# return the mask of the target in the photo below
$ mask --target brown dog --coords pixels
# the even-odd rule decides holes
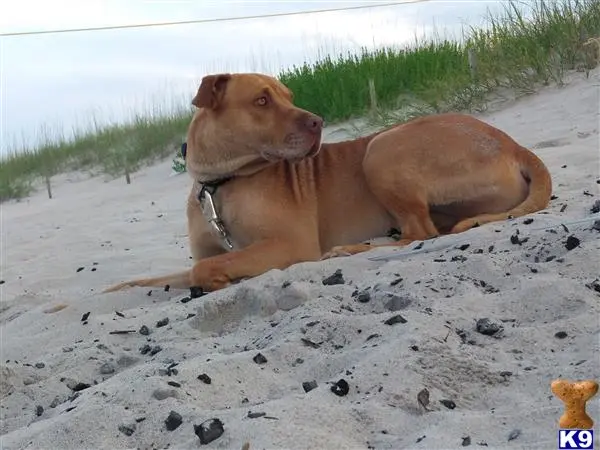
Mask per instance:
[[[204,77],[192,103],[198,108],[188,130],[186,164],[194,183],[189,195],[187,211],[190,245],[195,266],[190,270],[161,277],[124,282],[107,290],[114,291],[130,286],[170,286],[174,288],[199,287],[209,292],[225,287],[234,281],[259,275],[271,269],[283,269],[295,263],[363,252],[374,247],[359,242],[385,235],[391,227],[401,230],[402,239],[389,245],[401,245],[447,233],[458,233],[489,222],[525,215],[546,208],[552,189],[550,173],[540,159],[499,130],[468,115],[446,114],[425,117],[355,140],[321,145],[322,119],[293,105],[291,92],[275,78],[258,74],[222,74]],[[199,198],[212,189],[217,214],[233,246],[230,252],[223,244],[216,226],[205,217]]]

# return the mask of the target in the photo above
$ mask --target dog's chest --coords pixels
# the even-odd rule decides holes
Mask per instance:
[[[208,196],[200,202],[204,218],[211,229],[211,233],[218,239],[223,247],[228,251],[237,250],[244,248],[271,234],[272,230],[268,223],[273,212],[268,205],[272,203],[267,195],[261,193],[252,196],[240,191],[228,191],[224,190]]]

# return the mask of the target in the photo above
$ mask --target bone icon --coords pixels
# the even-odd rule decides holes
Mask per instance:
[[[567,380],[558,379],[551,383],[551,392],[564,403],[565,407],[564,413],[559,420],[559,427],[562,429],[591,429],[594,423],[590,416],[586,413],[586,402],[589,400],[598,392],[599,386],[597,382],[592,380],[588,380],[577,382],[571,382]]]

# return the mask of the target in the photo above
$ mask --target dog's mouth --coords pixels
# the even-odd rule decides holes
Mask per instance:
[[[276,162],[284,160],[292,162],[296,162],[308,157],[312,157],[319,153],[321,146],[321,138],[320,134],[311,136],[294,134],[288,134],[284,140],[283,146],[278,148],[266,148],[260,152],[261,156],[269,162]]]

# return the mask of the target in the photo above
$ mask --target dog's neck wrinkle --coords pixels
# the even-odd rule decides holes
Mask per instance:
[[[222,130],[217,134],[212,126],[209,124],[202,124],[202,131],[194,133],[195,163],[190,165],[190,173],[194,179],[202,183],[207,183],[226,178],[243,176],[247,176],[261,170],[272,163],[268,162],[258,155],[249,150],[244,154],[237,156],[230,150],[233,148],[240,148],[240,143],[235,141],[235,134],[233,131],[225,132]],[[203,141],[216,143],[212,147],[210,152],[206,152],[207,149]],[[218,155],[218,157],[208,158],[205,155]]]

